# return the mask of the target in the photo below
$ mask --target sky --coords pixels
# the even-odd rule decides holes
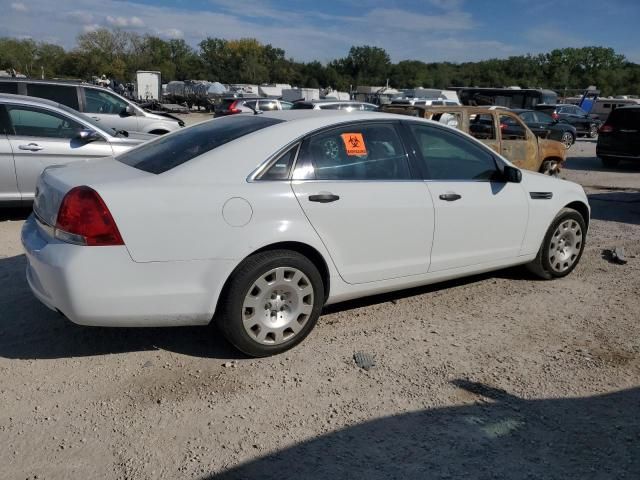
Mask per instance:
[[[101,27],[118,28],[170,38],[182,38],[194,47],[207,36],[229,39],[251,37],[284,49],[287,56],[299,61],[319,60],[325,62],[345,56],[352,45],[370,45],[384,48],[395,62],[408,59],[460,62],[547,52],[555,48],[590,46],[609,46],[632,61],[640,63],[640,0],[356,0],[263,0],[0,0],[0,35],[46,41],[73,48],[77,34]]]

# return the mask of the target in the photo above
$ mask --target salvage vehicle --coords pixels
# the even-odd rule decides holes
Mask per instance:
[[[628,106],[618,108],[612,111],[604,125],[600,129],[596,149],[596,154],[601,160],[605,167],[616,167],[621,160],[627,160],[640,161],[640,106]]]
[[[542,278],[549,279],[567,276],[578,264],[584,248],[590,214],[588,201],[581,185],[520,170],[489,147],[457,130],[431,121],[388,114],[302,111],[229,116],[197,124],[147,143],[118,157],[46,169],[39,180],[33,215],[25,223],[21,235],[28,263],[27,280],[36,298],[77,324],[109,326],[166,326],[208,324],[213,321],[232,344],[250,356],[265,356],[285,351],[302,341],[313,329],[324,305],[523,264]]]
[[[73,82],[10,78],[0,80],[0,93],[18,94],[48,99],[67,106],[90,117],[101,125],[103,130],[111,129],[142,132],[158,135],[177,130],[184,126],[183,121],[167,113],[161,112],[152,112],[139,106],[109,89],[88,84]]]
[[[551,175],[557,175],[566,159],[566,148],[562,143],[552,140],[538,138],[523,122],[517,114],[501,107],[442,107],[386,105],[381,107],[381,111],[430,119],[455,127],[472,136],[489,146],[496,152],[504,156],[518,167],[533,171]]]
[[[103,130],[102,126],[89,117],[67,107],[48,100],[23,96],[0,94],[0,206],[17,206],[32,203],[37,180],[43,170],[49,166],[93,158],[117,155],[156,136],[124,131]]]
[[[531,131],[539,137],[559,141],[564,144],[567,149],[571,147],[575,142],[577,135],[576,128],[567,123],[554,120],[551,116],[544,112],[540,111],[520,109],[511,109],[514,113],[518,114]]]

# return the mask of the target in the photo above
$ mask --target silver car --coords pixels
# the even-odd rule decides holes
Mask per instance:
[[[24,95],[52,100],[85,114],[99,123],[105,131],[111,128],[155,134],[163,134],[177,130],[184,126],[183,121],[167,113],[149,111],[108,89],[88,84],[64,81],[7,78],[0,80],[0,92],[4,93]]]
[[[156,138],[154,135],[105,129],[98,122],[68,107],[43,99],[16,95],[0,94],[0,206],[27,204],[33,200],[37,180],[42,171],[48,166],[93,158],[111,156],[121,153],[149,139]]]

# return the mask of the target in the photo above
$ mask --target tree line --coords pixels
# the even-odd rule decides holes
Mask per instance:
[[[79,34],[75,48],[67,50],[58,45],[26,39],[0,38],[0,69],[12,69],[31,77],[89,79],[103,75],[124,82],[133,80],[136,70],[160,70],[164,81],[198,79],[231,83],[286,83],[302,87],[330,87],[344,91],[359,85],[389,85],[397,88],[470,86],[489,87],[513,86],[554,89],[560,93],[572,93],[596,84],[603,95],[624,94],[640,94],[640,64],[633,63],[610,48],[592,46],[588,47],[555,49],[548,53],[461,63],[408,60],[393,63],[385,49],[372,46],[353,46],[345,57],[336,59],[324,64],[318,61],[299,62],[287,57],[283,49],[248,38],[231,40],[208,37],[193,48],[182,39],[166,40],[153,35],[143,35],[123,30],[102,29]]]

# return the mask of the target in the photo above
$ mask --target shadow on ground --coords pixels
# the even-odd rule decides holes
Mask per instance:
[[[637,191],[617,191],[593,194],[588,194],[589,203],[591,207],[591,218],[600,220],[626,223],[640,225],[640,189]]]
[[[425,410],[377,419],[340,430],[293,446],[223,472],[207,476],[202,480],[287,479],[323,480],[328,479],[488,479],[560,479],[640,479],[640,387],[605,395],[581,398],[525,400],[478,383],[458,379],[454,384],[476,395],[478,400],[474,405]]]
[[[197,357],[226,359],[243,358],[243,356],[224,340],[221,335],[213,326],[160,328],[103,328],[78,326],[42,305],[32,294],[26,282],[24,271],[26,264],[25,256],[21,256],[0,259],[0,357],[27,359],[67,358],[160,349]],[[489,274],[476,276],[429,286],[399,291],[388,294],[369,297],[326,307],[323,314],[328,314],[441,290],[500,276],[515,279],[530,279],[523,270],[511,269]]]
[[[572,157],[570,148],[568,152],[568,158],[563,164],[563,169],[574,170],[597,172],[625,172],[636,173],[640,172],[640,162],[628,161],[621,161],[618,166],[612,168],[604,167],[600,159],[596,157]]]

